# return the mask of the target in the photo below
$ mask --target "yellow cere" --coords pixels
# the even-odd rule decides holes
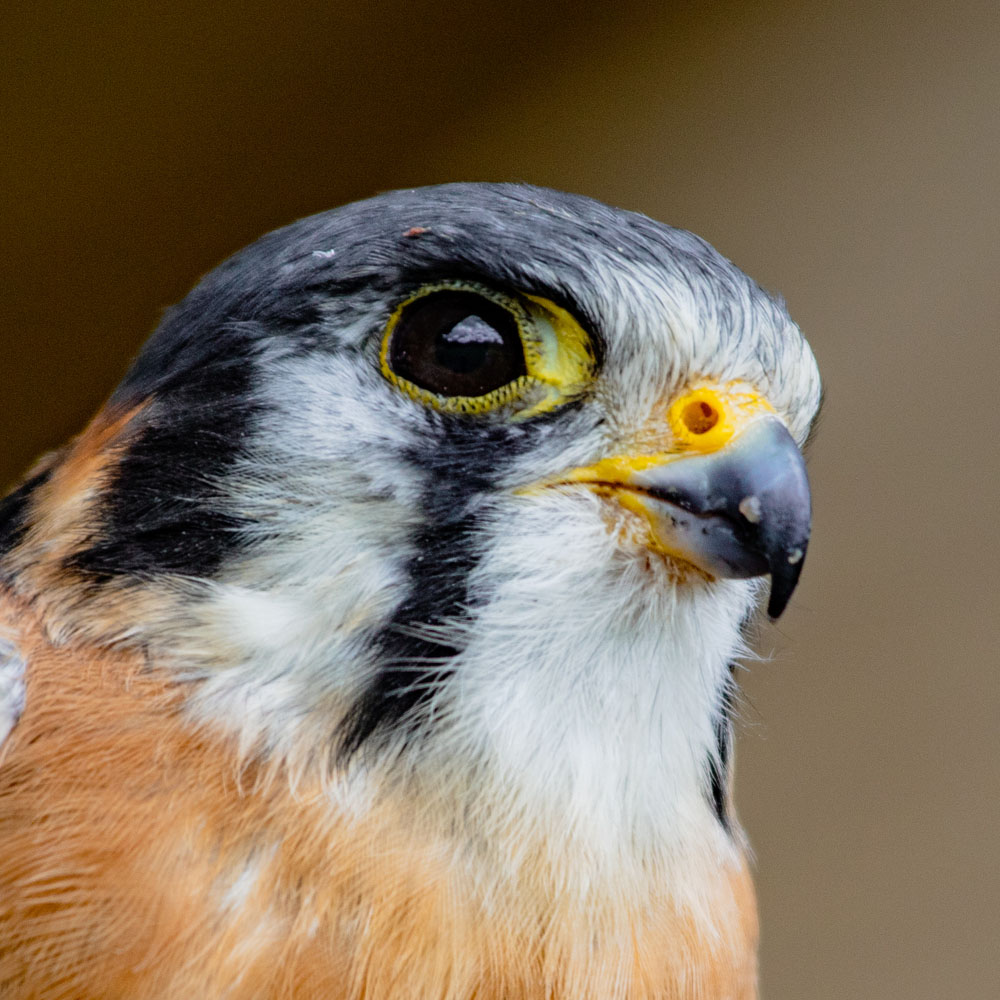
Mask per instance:
[[[693,450],[709,453],[719,450],[741,431],[764,415],[773,414],[774,410],[764,397],[741,386],[728,386],[721,389],[708,384],[695,387],[675,400],[668,410],[668,421],[676,446],[681,450]]]
[[[590,484],[599,489],[631,485],[634,476],[647,470],[682,458],[691,452],[711,453],[722,449],[737,435],[759,419],[776,412],[766,399],[741,382],[720,388],[710,384],[703,384],[690,389],[672,403],[666,413],[670,436],[662,435],[662,450],[653,453],[610,456],[589,466],[577,468],[559,477],[559,484],[577,483]],[[627,493],[617,498],[629,509],[637,510],[643,505],[640,500],[632,498]]]
[[[481,414],[509,406],[512,410],[511,419],[520,420],[552,410],[577,395],[592,381],[596,364],[594,350],[589,336],[569,312],[549,300],[535,295],[511,296],[472,282],[455,281],[427,284],[396,307],[386,326],[380,350],[380,363],[383,376],[418,402],[446,412]],[[393,331],[406,307],[426,295],[443,290],[469,291],[488,299],[511,313],[515,320],[524,351],[526,374],[482,396],[443,396],[418,386],[394,373],[388,364],[389,350]]]

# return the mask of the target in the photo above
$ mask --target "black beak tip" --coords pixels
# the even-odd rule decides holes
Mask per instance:
[[[771,565],[771,588],[767,610],[767,614],[772,621],[777,620],[784,611],[797,585],[805,558],[805,546],[780,553]]]

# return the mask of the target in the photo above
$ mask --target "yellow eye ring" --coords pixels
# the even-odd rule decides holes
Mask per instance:
[[[590,338],[570,313],[549,300],[533,295],[513,296],[474,282],[446,281],[425,285],[399,303],[386,324],[379,354],[382,373],[389,382],[416,401],[443,412],[477,414],[506,410],[512,419],[523,419],[552,410],[580,393],[592,381],[596,359]]]

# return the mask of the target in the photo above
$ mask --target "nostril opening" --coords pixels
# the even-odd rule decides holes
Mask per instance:
[[[719,413],[711,404],[704,400],[694,400],[685,406],[681,415],[684,425],[691,434],[701,435],[706,433],[716,426],[719,420]]]

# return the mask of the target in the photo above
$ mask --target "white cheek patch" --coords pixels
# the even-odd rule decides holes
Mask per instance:
[[[752,606],[754,582],[679,580],[667,564],[644,558],[642,548],[609,531],[599,497],[552,492],[508,502],[483,529],[488,542],[485,557],[472,576],[476,618],[441,626],[442,636],[464,650],[455,661],[450,701],[434,747],[424,747],[438,778],[457,762],[474,762],[475,812],[499,831],[516,829],[520,847],[495,835],[513,857],[535,836],[560,858],[586,855],[590,877],[605,876],[619,886],[627,871],[641,883],[644,865],[690,854],[727,858],[734,846],[711,813],[707,766],[717,756],[716,718],[732,659],[744,652],[739,625]]]
[[[25,672],[26,664],[15,644],[0,636],[0,745],[1,747],[22,714],[25,706]]]

